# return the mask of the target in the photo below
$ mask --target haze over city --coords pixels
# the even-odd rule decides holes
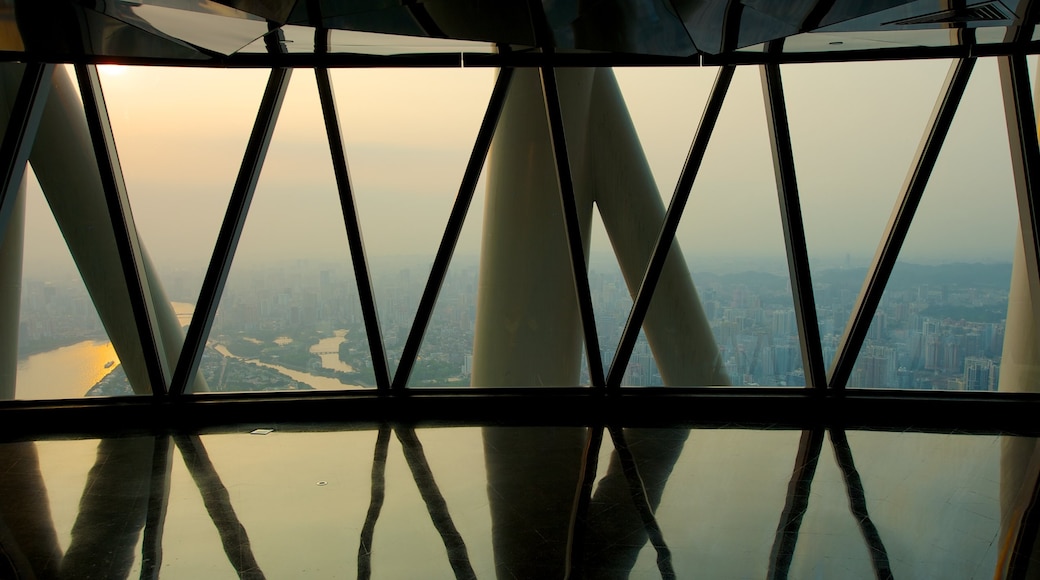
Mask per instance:
[[[948,60],[908,62],[786,66],[783,70],[810,258],[821,266],[865,265],[873,254],[948,68]],[[161,274],[178,268],[201,272],[208,261],[266,78],[265,71],[103,67],[103,81],[137,226]],[[491,69],[441,69],[433,70],[335,70],[333,78],[367,251],[374,261],[396,255],[430,261],[452,203],[495,76]],[[980,59],[901,256],[918,263],[1010,261],[1017,221],[995,62]],[[758,72],[749,66],[738,70],[677,236],[694,269],[761,269],[768,263],[783,265],[784,252]],[[300,258],[341,261],[349,260],[313,75],[307,70],[295,71],[236,257],[236,265],[253,265]],[[717,69],[621,69],[615,71],[662,196],[669,200]],[[35,183],[31,183],[26,232],[25,275],[44,278],[71,271],[71,262]],[[457,250],[459,256],[479,253],[484,191],[481,182]],[[595,217],[592,255],[610,255],[609,244]]]

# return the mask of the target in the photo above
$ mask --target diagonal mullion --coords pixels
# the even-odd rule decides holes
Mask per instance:
[[[594,388],[605,388],[604,368],[595,321],[587,270],[571,172],[555,69],[549,66],[539,69],[556,170],[556,175],[561,197],[561,202],[572,267],[572,272],[584,334],[586,354],[591,383]]]
[[[1040,280],[1040,200],[1040,150],[1037,139],[1037,120],[1032,101],[1028,64],[1023,54],[998,58],[998,65],[1011,154],[1012,168],[1019,212],[1020,226],[1026,260],[1026,266],[1029,278],[1033,282]]]
[[[131,308],[153,395],[165,396],[168,370],[159,348],[159,335],[156,324],[156,318],[144,262],[143,252],[132,214],[98,72],[95,65],[77,64],[76,71],[86,119],[104,193],[125,283],[128,291]]]
[[[377,387],[381,390],[390,389],[391,379],[375,301],[370,271],[368,266],[359,219],[344,148],[331,80],[327,68],[315,68],[315,73],[340,201],[348,239],[348,243],[365,324]]]
[[[666,213],[663,225],[646,268],[627,320],[607,377],[608,388],[619,388],[634,347],[673,242],[676,232],[723,104],[735,70],[735,66],[725,66],[720,69],[674,192],[673,196]]]
[[[843,389],[846,385],[904,241],[967,84],[976,59],[972,57],[956,61],[952,64],[928,126],[917,152],[872,263],[839,346],[830,374],[828,388]]]
[[[420,300],[415,319],[405,344],[393,382],[393,389],[405,388],[414,365],[448,269],[466,217],[500,117],[513,73],[513,68],[504,68],[500,71],[481,125],[454,205],[450,215],[423,294]]]
[[[26,167],[52,83],[54,64],[28,63],[25,67],[0,147],[0,168],[3,172],[0,193],[0,240],[5,236],[7,227],[17,195],[25,174]]]
[[[827,380],[824,363],[806,243],[789,126],[780,68],[777,63],[761,66],[768,129],[788,261],[789,271],[807,387],[819,389],[826,388]]]
[[[624,436],[624,429],[615,425],[607,427],[623,472],[629,485],[630,494],[633,504],[641,519],[646,533],[657,555],[657,562],[659,570],[663,579],[672,579],[676,578],[672,562],[671,553],[666,543],[662,532],[654,514],[654,508],[650,500],[633,454]]]
[[[207,338],[212,327],[220,297],[223,291],[264,161],[291,76],[291,69],[272,69],[246,149],[212,256],[176,368],[171,386],[171,395],[179,395],[185,393],[189,383],[198,371]]]

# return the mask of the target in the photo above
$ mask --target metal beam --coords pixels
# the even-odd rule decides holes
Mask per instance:
[[[350,255],[353,265],[371,356],[376,383],[379,389],[390,389],[391,380],[366,253],[343,141],[332,83],[327,69],[316,68],[315,73],[331,155],[347,236]]]
[[[27,162],[35,140],[36,134],[51,87],[54,64],[32,63],[25,65],[20,85],[13,104],[0,148],[0,169],[3,181],[0,185],[0,240],[4,237],[25,173]]]
[[[556,170],[556,175],[561,197],[561,203],[569,249],[573,276],[581,321],[583,327],[589,375],[593,388],[605,388],[605,379],[602,358],[596,326],[580,225],[578,216],[559,94],[555,71],[552,67],[542,67],[540,71],[541,82]]]
[[[156,396],[166,396],[166,378],[169,374],[165,359],[160,350],[156,315],[145,267],[142,249],[132,214],[97,68],[93,65],[76,65],[76,71],[87,123],[105,197],[124,278],[132,308],[132,313],[146,366],[152,394]]]
[[[762,82],[766,109],[767,128],[769,133],[782,224],[784,233],[790,279],[807,388],[826,389],[827,379],[823,356],[802,215],[784,93],[779,65],[772,64],[761,67]]]
[[[735,71],[735,67],[723,67],[719,71],[686,160],[665,216],[664,221],[627,320],[607,377],[608,388],[613,389],[619,388],[644,319],[649,308],[686,205]]]
[[[272,69],[246,149],[228,206],[196,305],[195,311],[175,370],[171,388],[171,396],[185,393],[190,383],[196,375],[215,316],[217,307],[225,285],[246,218],[291,76],[291,69]]]
[[[830,373],[828,386],[833,389],[843,389],[846,385],[904,241],[962,97],[975,63],[975,57],[953,62],[927,128],[920,144],[870,268],[837,351]]]
[[[236,53],[228,56],[212,55],[206,60],[195,59],[52,53],[37,50],[30,54],[16,51],[0,51],[0,62],[64,63],[75,64],[117,64],[139,66],[270,69],[275,68],[449,68],[472,67],[512,68],[569,67],[650,67],[659,66],[680,67],[812,63],[829,63],[931,59],[951,59],[1040,53],[1040,41],[1027,40],[1023,42],[944,46],[911,46],[842,51],[796,52],[776,54],[736,51],[728,54],[675,56],[600,53],[557,53],[552,55],[515,51],[505,54],[477,52],[376,55],[338,52],[323,53]]]
[[[500,71],[470,156],[455,203],[449,216],[445,231],[435,257],[427,283],[420,301],[415,318],[401,355],[399,366],[394,376],[393,388],[402,389],[406,387],[446,275],[466,217],[500,117],[514,69],[506,68]]]
[[[713,387],[709,388],[653,387],[624,390],[614,396],[602,397],[586,387],[543,389],[519,388],[416,389],[406,397],[388,397],[375,391],[210,393],[160,400],[150,397],[89,398],[59,401],[0,401],[0,441],[147,434],[172,430],[211,433],[238,432],[277,423],[280,429],[333,430],[375,429],[383,422],[436,426],[580,426],[614,424],[624,427],[695,428],[731,427],[804,429],[818,426],[859,429],[997,434],[1040,435],[1040,397],[1033,393],[869,390],[824,391],[824,397],[802,388]]]

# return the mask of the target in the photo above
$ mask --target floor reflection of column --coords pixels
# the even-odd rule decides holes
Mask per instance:
[[[153,436],[103,439],[98,446],[96,462],[89,473],[72,531],[71,541],[61,565],[62,578],[93,579],[126,579],[136,558],[135,549],[145,524],[149,503],[155,444]]]
[[[57,578],[62,556],[53,524],[48,496],[40,470],[35,441],[0,444],[0,511],[0,578],[25,578],[52,579]]]
[[[676,576],[671,563],[671,554],[654,515],[661,501],[665,485],[680,454],[689,432],[685,430],[655,429],[623,429],[613,427],[609,429],[615,450],[592,498],[589,516],[585,567],[590,577],[601,578],[627,578],[633,567],[644,544],[649,540],[657,553],[657,563],[663,578],[672,578]]]
[[[483,437],[488,478],[487,491],[491,506],[493,543],[497,576],[501,578],[563,578],[567,573],[567,552],[571,515],[581,478],[582,452],[586,439],[586,429],[578,428],[527,427],[489,427],[484,429]]]
[[[1036,438],[1030,437],[1002,436],[1001,445],[1000,482],[1001,526],[1001,546],[999,550],[996,576],[1006,578],[1029,577],[1030,573],[1039,574],[1040,569],[1031,564],[1032,555],[1040,552],[1036,542],[1035,521],[1031,531],[1029,515],[1037,511],[1037,496],[1040,483],[1040,447]],[[998,390],[1008,392],[1034,392],[1040,384],[1040,345],[1034,324],[1036,299],[1040,296],[1040,282],[1032,279],[1026,266],[1024,245],[1020,231],[1013,264]]]

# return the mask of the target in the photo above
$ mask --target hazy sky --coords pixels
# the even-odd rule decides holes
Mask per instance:
[[[138,230],[160,269],[202,269],[207,263],[266,80],[266,71],[138,68],[104,69],[104,87]],[[786,66],[783,71],[810,255],[821,264],[837,264],[847,254],[860,263],[873,253],[950,64],[946,61]],[[441,234],[492,87],[493,69],[339,70],[333,76],[366,245],[375,264],[383,254],[432,255]],[[991,260],[1010,261],[1016,222],[1009,156],[995,60],[980,59],[907,243],[903,256],[916,261]],[[758,68],[744,66],[737,73],[678,234],[689,260],[709,264],[712,257],[782,257],[784,253]],[[297,258],[347,260],[344,233],[312,70],[295,71],[240,244],[238,263]],[[670,197],[717,70],[713,69],[618,69],[617,76],[661,192]],[[36,187],[30,189],[26,245],[26,274],[35,275],[57,263],[71,264]],[[458,252],[478,253],[484,190],[481,183]],[[610,251],[602,231],[594,232],[593,253]]]

